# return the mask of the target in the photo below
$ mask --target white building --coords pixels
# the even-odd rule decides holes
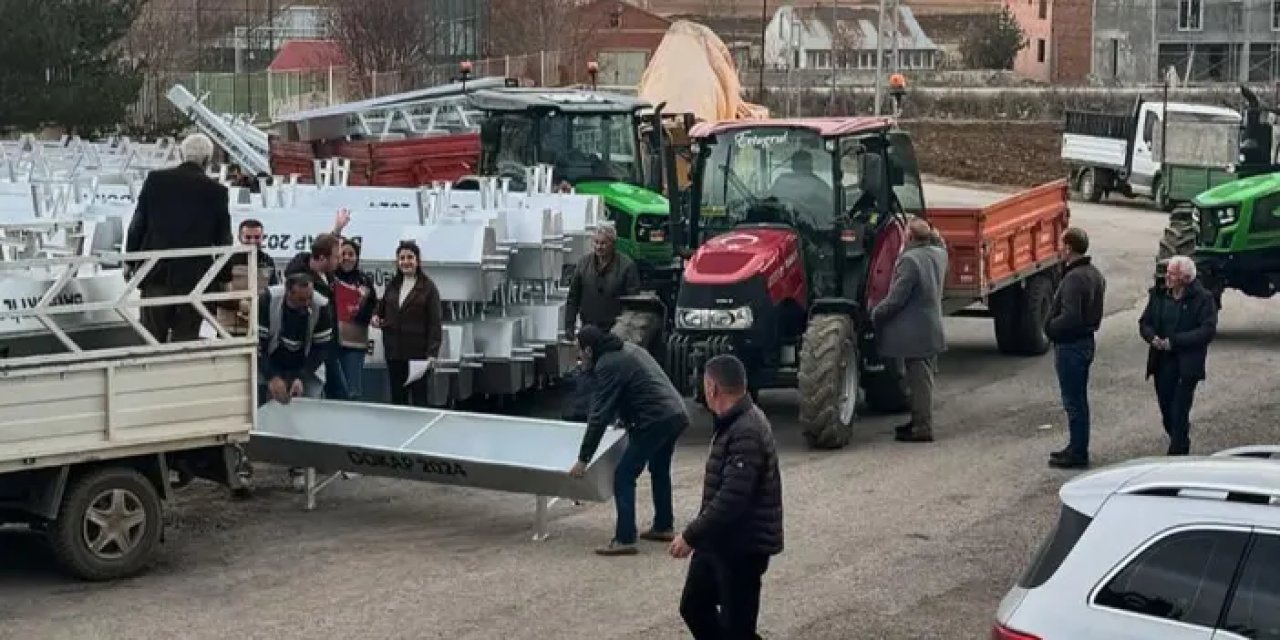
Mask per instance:
[[[878,35],[876,26],[879,14],[878,6],[867,5],[852,7],[781,7],[774,14],[765,32],[765,61],[771,68],[825,69],[875,70],[876,66]],[[934,69],[941,63],[943,52],[923,31],[909,7],[900,6],[898,10],[897,48],[900,58],[897,68],[903,70]],[[886,69],[893,69],[892,53],[895,43],[889,39],[886,43]],[[887,22],[894,22],[891,14],[885,17]]]

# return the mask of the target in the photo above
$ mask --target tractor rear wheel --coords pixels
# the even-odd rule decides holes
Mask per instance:
[[[810,447],[821,449],[842,449],[851,440],[860,383],[860,366],[854,324],[849,316],[837,314],[818,314],[811,319],[804,335],[798,375],[799,417],[804,436]]]
[[[907,412],[911,405],[911,393],[905,371],[905,362],[901,359],[883,359],[884,368],[878,372],[866,372],[865,377],[865,398],[867,406],[874,411],[887,414]]]
[[[621,313],[612,328],[611,332],[623,340],[639,345],[652,354],[655,354],[655,349],[662,326],[662,319],[657,313],[635,310],[626,310]]]
[[[1044,325],[1051,311],[1054,289],[1054,279],[1047,273],[1040,273],[1032,276],[1020,285],[1011,286],[992,294],[990,301],[998,350],[1007,355],[1039,356],[1049,351],[1050,343],[1044,332]]]
[[[1171,214],[1169,224],[1166,228],[1160,241],[1156,258],[1158,263],[1175,256],[1193,256],[1196,247],[1198,231],[1190,211],[1178,211]]]

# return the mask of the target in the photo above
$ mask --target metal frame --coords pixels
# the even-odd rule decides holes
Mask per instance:
[[[260,135],[245,133],[243,123],[236,119],[225,118],[214,112],[203,103],[209,93],[196,97],[180,83],[168,90],[167,97],[171,103],[192,120],[199,130],[213,139],[215,143],[226,151],[231,160],[243,168],[255,174],[271,172],[267,151],[259,147],[262,141]]]

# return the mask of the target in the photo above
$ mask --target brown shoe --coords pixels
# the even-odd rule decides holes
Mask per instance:
[[[624,556],[635,555],[639,552],[634,544],[621,544],[611,540],[607,545],[597,548],[594,553],[603,556]]]
[[[659,531],[652,529],[640,533],[638,537],[645,540],[659,542],[672,542],[675,538],[675,531]]]

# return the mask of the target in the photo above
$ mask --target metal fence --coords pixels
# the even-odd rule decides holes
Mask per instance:
[[[138,127],[161,127],[180,124],[186,120],[166,99],[165,94],[176,83],[182,83],[197,96],[208,93],[206,104],[216,113],[255,114],[257,121],[269,121],[300,111],[420,89],[456,81],[459,75],[459,65],[450,63],[415,67],[398,71],[359,74],[344,66],[301,71],[241,73],[154,73],[147,76],[138,100],[131,111],[131,124]],[[549,51],[532,54],[486,59],[473,62],[472,77],[511,77],[533,86],[562,86],[582,81],[586,64],[574,65],[570,55]]]

